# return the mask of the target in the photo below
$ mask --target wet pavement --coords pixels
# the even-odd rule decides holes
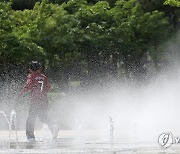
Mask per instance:
[[[72,137],[76,134],[72,132],[64,132],[65,135],[58,136],[58,140],[55,142],[51,142],[50,140],[42,141],[40,139],[35,142],[27,142],[24,135],[25,132],[18,132],[18,144],[14,138],[9,141],[7,138],[8,134],[8,132],[2,132],[1,130],[0,134],[1,138],[0,139],[0,153],[34,153],[32,154],[39,153],[46,153],[51,154],[49,153],[76,154],[97,154],[101,153],[108,154],[168,154],[166,153],[173,154],[179,154],[180,152],[180,145],[172,145],[170,148],[166,149],[161,148],[157,143],[134,142],[130,142],[116,141],[113,144],[108,141],[98,139],[98,138],[95,139],[96,134],[93,134],[93,139],[91,133],[91,138],[86,139],[81,136],[81,140],[80,138]],[[39,132],[37,136],[41,137],[43,132]]]
[[[113,146],[108,143],[90,143],[70,142],[57,142],[53,143],[49,142],[37,142],[33,143],[25,142],[20,142],[19,141],[18,146],[16,149],[16,144],[17,143],[13,142],[10,147],[12,147],[8,150],[9,149],[2,149],[1,148],[0,153],[62,153],[67,154],[71,153],[90,154],[106,153],[109,154],[136,154],[153,154],[158,153],[156,154],[169,153],[180,153],[180,148],[161,149],[161,148],[151,143],[145,143],[147,144],[141,143],[115,143]]]

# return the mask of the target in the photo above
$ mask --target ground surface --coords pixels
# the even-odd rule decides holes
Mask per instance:
[[[180,145],[172,145],[170,148],[166,149],[161,148],[157,143],[130,142],[116,141],[112,144],[106,139],[101,138],[97,138],[98,134],[98,132],[94,131],[61,131],[61,134],[59,134],[57,142],[51,142],[49,136],[48,132],[46,132],[46,134],[42,131],[36,131],[36,133],[37,141],[32,143],[27,141],[25,138],[25,132],[23,131],[18,131],[18,144],[16,141],[15,136],[15,132],[11,135],[11,139],[9,143],[8,136],[9,132],[7,131],[0,131],[0,153],[34,153],[32,154],[39,153],[49,153],[47,154],[53,153],[76,154],[97,154],[101,153],[108,154],[160,154],[164,153],[175,154],[179,154],[180,152]]]

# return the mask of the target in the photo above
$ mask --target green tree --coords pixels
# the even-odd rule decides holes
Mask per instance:
[[[180,1],[178,0],[166,0],[164,4],[166,5],[170,5],[176,7],[180,7]]]
[[[14,31],[17,35],[22,37],[27,40],[31,41],[38,46],[42,48],[45,54],[45,57],[39,56],[40,58],[44,58],[44,62],[48,68],[55,72],[53,75],[55,80],[61,80],[65,76],[67,76],[63,79],[68,79],[67,75],[68,75],[71,70],[76,66],[74,65],[81,63],[80,57],[80,52],[77,47],[76,41],[79,37],[78,26],[78,20],[74,18],[74,16],[70,14],[64,9],[64,5],[55,5],[44,0],[40,3],[36,3],[36,4],[33,10],[16,11],[17,20],[16,22],[18,25]],[[66,71],[69,69],[69,72]],[[28,16],[28,18],[25,17]]]
[[[122,61],[123,61],[126,72],[126,74],[137,74],[138,72],[138,75],[144,72],[143,65],[141,61],[142,56],[148,51],[153,48],[156,48],[158,44],[166,39],[168,32],[169,23],[168,22],[168,18],[165,17],[163,12],[156,11],[150,12],[144,12],[140,4],[135,0],[131,0],[129,1],[118,1],[116,2],[116,6],[111,10],[112,12],[114,21],[115,21],[114,28],[117,40],[116,43],[119,47],[119,52],[121,56]],[[117,43],[120,42],[122,43]],[[154,54],[153,57],[155,56]]]
[[[43,50],[43,49],[27,38],[25,38],[23,34],[24,31],[26,31],[29,29],[23,28],[23,32],[22,31],[20,34],[19,30],[20,29],[16,27],[20,25],[20,20],[24,23],[23,19],[21,18],[22,12],[19,12],[19,16],[17,11],[16,13],[11,9],[10,4],[10,3],[0,3],[1,11],[0,17],[1,25],[0,30],[1,36],[0,34],[1,44],[0,52],[1,54],[0,59],[1,57],[1,63],[7,64],[8,63],[14,64],[15,63],[27,63],[28,60],[32,59],[32,57],[39,57],[39,55],[44,55]]]
[[[78,10],[75,14],[76,18],[80,21],[80,26],[79,28],[82,36],[79,40],[80,47],[83,54],[86,58],[88,74],[90,80],[93,81],[97,81],[104,76],[108,70],[107,68],[108,66],[108,62],[111,54],[113,54],[113,48],[111,48],[112,43],[110,43],[111,39],[110,32],[112,18],[109,12],[110,7],[107,1],[98,2],[94,5],[85,5]]]
[[[162,51],[157,47],[169,37],[169,31],[176,31],[176,28],[172,30],[172,25],[171,19],[168,13],[161,8],[166,7],[162,5],[163,0],[152,1],[147,3],[152,5],[143,5],[145,1],[139,0],[118,0],[111,3],[108,1],[88,1],[84,0],[54,1],[43,0],[35,3],[35,4],[32,8],[28,9],[15,10],[10,7],[12,3],[6,2],[0,2],[0,55],[1,63],[19,63],[24,64],[33,59],[37,59],[43,61],[48,69],[49,68],[55,72],[54,75],[56,79],[63,79],[67,82],[70,77],[82,74],[88,75],[90,79],[95,80],[99,82],[102,78],[109,76],[117,77],[117,63],[120,61],[127,77],[132,75],[139,76],[139,74],[144,74],[144,64],[142,61],[142,57],[149,52],[156,64],[160,61],[160,56]],[[167,6],[170,8],[178,8]],[[177,16],[177,12],[173,13]]]

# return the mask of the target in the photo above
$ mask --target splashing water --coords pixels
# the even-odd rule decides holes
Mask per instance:
[[[7,118],[7,116],[4,111],[0,111],[0,114],[2,114],[6,120],[6,121],[8,125],[9,132],[8,145],[8,151],[10,148],[11,139],[12,133],[12,129],[13,131],[12,127],[14,126],[16,139],[16,147],[18,150],[18,142],[17,127],[17,121],[16,114],[15,110],[12,110],[10,114],[10,119]]]
[[[44,142],[48,142],[49,141],[49,137],[48,133],[49,135],[49,130],[47,124],[44,123],[42,128],[43,134],[43,140]]]
[[[110,124],[110,143],[112,147],[113,145],[114,133],[113,135],[114,131],[114,122],[111,116],[109,116]]]

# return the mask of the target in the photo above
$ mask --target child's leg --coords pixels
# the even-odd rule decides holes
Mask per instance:
[[[38,116],[41,121],[42,122],[47,124],[52,133],[52,140],[55,141],[56,141],[58,134],[59,130],[58,126],[53,123],[49,118],[47,112],[48,108],[47,104],[41,105],[41,108],[39,108],[38,115]]]
[[[34,134],[35,122],[37,115],[37,111],[35,107],[31,106],[30,106],[29,110],[29,114],[27,119],[26,122],[26,133],[27,139],[34,138],[35,138]]]
[[[49,118],[47,113],[47,109],[40,109],[38,115],[39,118],[42,123],[46,123],[51,131],[52,131],[53,123]]]

